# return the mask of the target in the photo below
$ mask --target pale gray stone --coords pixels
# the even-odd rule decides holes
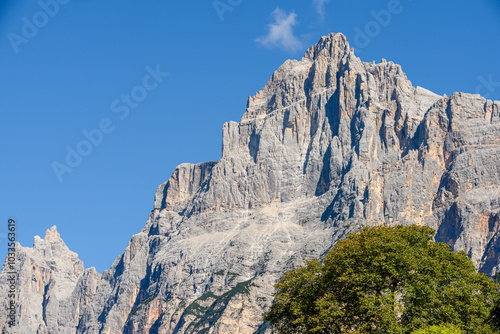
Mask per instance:
[[[287,60],[272,76],[264,88],[248,99],[246,111],[240,122],[229,122],[223,125],[222,157],[219,161],[178,165],[170,179],[158,187],[153,209],[143,230],[132,237],[124,253],[117,258],[110,269],[100,274],[92,268],[84,270],[82,262],[64,245],[55,228],[51,228],[43,240],[36,236],[33,248],[19,247],[19,327],[26,333],[262,333],[270,331],[262,321],[262,312],[272,303],[273,284],[285,271],[303,264],[308,258],[320,258],[340,239],[363,226],[406,224],[429,225],[437,230],[436,240],[447,242],[456,250],[466,250],[479,271],[494,275],[500,268],[500,248],[498,232],[500,221],[500,102],[487,100],[477,95],[458,93],[449,96],[439,96],[421,87],[413,87],[399,65],[384,60],[379,63],[365,63],[356,57],[342,34],[329,34],[309,49],[301,60]],[[0,300],[6,306],[6,270],[0,274]],[[0,324],[6,324],[6,314],[0,314]]]

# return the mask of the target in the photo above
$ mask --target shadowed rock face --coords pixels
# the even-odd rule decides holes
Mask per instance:
[[[456,250],[465,250],[480,271],[492,274],[499,270],[500,242],[497,232],[500,224],[500,101],[493,102],[476,95],[456,93],[449,97],[437,95],[420,87],[414,88],[398,65],[384,60],[377,64],[360,62],[342,34],[329,34],[309,49],[301,60],[288,60],[274,73],[265,87],[249,100],[241,122],[224,123],[222,157],[219,161],[196,164],[183,164],[176,168],[170,179],[158,188],[153,209],[143,230],[132,237],[124,253],[117,258],[110,269],[99,275],[93,268],[83,270],[83,263],[64,244],[53,227],[42,240],[36,236],[33,248],[20,248],[18,325],[27,333],[261,333],[268,331],[261,319],[262,312],[272,301],[273,283],[287,270],[304,263],[304,259],[322,256],[337,240],[365,225],[419,224],[436,228],[436,240],[447,242]],[[0,300],[7,305],[6,274],[4,270],[0,276]],[[0,314],[0,324],[6,323],[6,315]]]

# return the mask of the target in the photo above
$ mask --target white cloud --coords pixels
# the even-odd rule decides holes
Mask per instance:
[[[326,13],[325,6],[326,3],[330,1],[331,0],[313,0],[313,4],[315,7],[317,12],[322,20],[323,20]]]
[[[293,27],[298,23],[296,19],[297,15],[292,12],[288,14],[279,8],[277,8],[272,12],[273,20],[275,21],[268,26],[269,31],[267,35],[257,38],[255,41],[268,48],[279,47],[287,51],[296,52],[302,48],[302,44],[294,34]]]

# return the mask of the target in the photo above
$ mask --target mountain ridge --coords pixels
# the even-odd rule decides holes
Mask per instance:
[[[222,157],[218,161],[178,165],[169,179],[157,188],[153,208],[143,230],[132,237],[123,254],[117,257],[110,269],[99,274],[93,268],[83,269],[83,263],[68,250],[54,227],[49,230],[44,239],[35,238],[34,248],[19,247],[19,325],[33,333],[262,333],[268,331],[260,315],[272,301],[273,283],[287,270],[303,264],[305,259],[321,257],[341,238],[365,225],[420,224],[437,229],[436,240],[449,243],[453,249],[466,251],[479,270],[492,275],[499,270],[500,182],[500,102],[465,93],[440,96],[420,87],[413,87],[399,65],[386,61],[366,63],[357,58],[343,34],[330,34],[308,49],[301,60],[288,60],[275,71],[262,90],[248,98],[246,111],[239,122],[228,122],[223,125]],[[6,317],[0,314],[0,322],[5,328]],[[1,271],[0,282],[6,281],[6,273]],[[7,296],[3,283],[0,296]]]

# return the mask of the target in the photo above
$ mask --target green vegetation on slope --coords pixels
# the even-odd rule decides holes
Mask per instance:
[[[209,328],[219,319],[226,308],[231,299],[239,294],[249,295],[249,288],[252,286],[251,279],[246,281],[238,283],[235,287],[223,294],[218,296],[211,292],[207,292],[187,306],[183,313],[182,318],[176,329],[183,325],[183,319],[187,316],[193,315],[197,318],[189,324],[185,331],[187,333],[194,333],[201,334],[208,333]],[[209,301],[209,306],[203,306],[205,301]]]

